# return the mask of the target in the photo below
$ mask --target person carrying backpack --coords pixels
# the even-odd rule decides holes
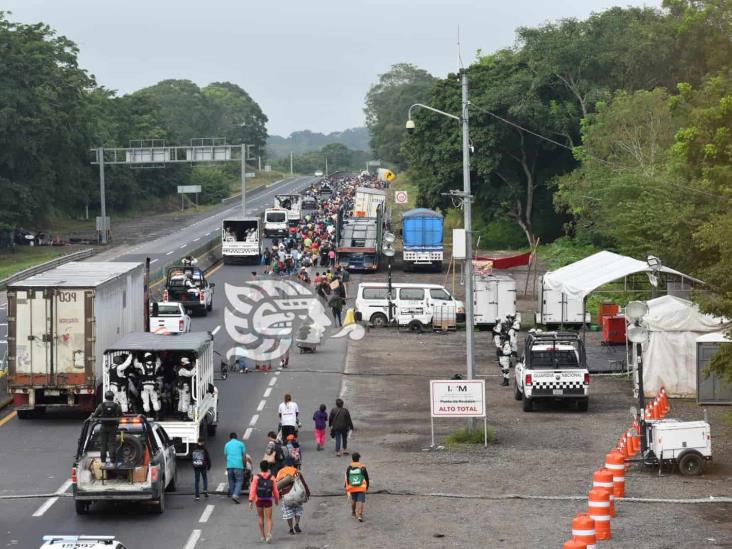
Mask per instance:
[[[302,464],[302,454],[301,447],[295,435],[291,434],[287,436],[287,443],[285,449],[285,463],[288,457],[293,461],[293,465],[298,469],[300,469]]]
[[[345,475],[345,487],[351,502],[352,518],[357,518],[359,522],[363,522],[363,518],[366,495],[369,484],[369,477],[366,468],[360,461],[360,455],[357,451],[352,454],[352,463],[347,467]]]
[[[263,460],[269,464],[269,469],[275,477],[280,468],[284,466],[285,456],[282,444],[277,439],[277,434],[273,431],[268,432],[268,443],[264,455]]]
[[[203,493],[205,498],[208,498],[208,484],[207,473],[211,468],[211,460],[203,439],[199,439],[191,454],[191,460],[194,473],[194,492],[196,501],[200,501],[200,495],[199,486],[201,478],[203,479]]]
[[[265,460],[260,461],[260,473],[254,476],[253,480],[250,487],[249,498],[249,509],[256,507],[261,537],[262,542],[271,543],[272,521],[272,511],[273,503],[278,506],[280,499],[280,494],[274,477],[269,470],[270,464]]]
[[[328,422],[328,416],[326,404],[321,404],[318,410],[313,414],[313,420],[315,424],[314,434],[317,446],[317,451],[323,451],[325,444],[326,430]]]
[[[294,535],[302,532],[300,525],[300,521],[303,514],[303,507],[304,503],[310,496],[310,491],[302,474],[295,465],[292,457],[288,456],[285,461],[285,465],[277,474],[276,481],[282,500],[282,507],[283,519],[287,521],[290,535]]]

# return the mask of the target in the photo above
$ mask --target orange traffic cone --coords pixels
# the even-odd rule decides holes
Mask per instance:
[[[666,415],[670,412],[671,408],[669,399],[668,394],[665,388],[666,387],[662,385],[659,392],[661,396],[662,404],[664,411],[664,415]]]
[[[563,544],[563,549],[588,549],[588,547],[586,543],[572,539]]]
[[[593,473],[593,489],[596,488],[607,490],[609,494],[609,506],[608,510],[611,517],[615,517],[616,515],[614,496],[613,472],[605,468],[600,468]]]
[[[624,497],[625,493],[625,459],[623,455],[616,452],[609,452],[606,456],[605,466],[606,470],[610,471],[612,475],[612,482],[613,486],[612,490],[614,497]]]
[[[610,506],[609,494],[607,489],[599,488],[593,488],[589,491],[588,498],[588,513],[594,521],[595,525],[596,540],[608,540],[612,538],[611,532],[609,508]]]
[[[596,549],[596,537],[594,520],[586,513],[578,513],[572,523],[572,539],[578,541],[585,543],[588,549]]]

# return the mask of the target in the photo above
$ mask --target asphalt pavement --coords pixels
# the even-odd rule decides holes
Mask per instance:
[[[0,419],[0,547],[39,548],[43,534],[94,534],[115,535],[130,548],[225,548],[258,542],[257,516],[245,504],[237,505],[224,495],[212,494],[210,498],[195,502],[192,494],[193,476],[189,461],[179,461],[178,492],[167,499],[164,515],[153,514],[143,505],[94,505],[91,515],[79,516],[75,513],[69,478],[82,417],[49,413],[41,419],[19,421],[11,411],[3,411]],[[266,442],[266,433],[277,426],[277,408],[285,392],[291,392],[301,408],[304,472],[309,459],[327,459],[326,452],[316,452],[312,434],[312,414],[321,402],[332,405],[340,390],[346,343],[343,339],[326,339],[323,346],[313,355],[291,354],[290,368],[267,373],[231,374],[227,380],[218,382],[221,415],[217,436],[208,442],[213,464],[209,479],[209,491],[225,490],[226,475],[223,447],[231,431],[243,436],[254,461],[260,461]],[[238,205],[160,239],[137,246],[125,253],[107,259],[122,261],[183,257],[190,246],[220,227],[221,219],[238,212]],[[262,267],[217,265],[208,276],[216,285],[217,294],[213,311],[206,316],[193,318],[193,330],[214,332],[216,351],[223,354],[233,345],[224,326],[225,283],[237,284],[250,279],[252,271],[262,272]],[[301,189],[313,178],[297,178],[265,189],[247,201],[253,215],[272,204],[274,194]],[[276,533],[286,533],[277,509],[275,513]],[[335,487],[319,487],[317,479],[309,479],[312,488],[332,491]],[[306,542],[307,532],[296,540]],[[316,374],[302,370],[320,370]],[[104,253],[114,256],[114,249]]]

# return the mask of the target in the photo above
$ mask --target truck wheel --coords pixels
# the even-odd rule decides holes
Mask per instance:
[[[376,313],[371,316],[370,323],[376,328],[382,328],[388,326],[388,318],[382,313]]]
[[[213,305],[213,299],[212,297],[210,304],[207,305],[206,308],[207,311],[212,311]]]
[[[173,478],[168,485],[166,489],[167,492],[176,492],[177,488],[177,474],[178,470],[176,465],[175,470],[175,471],[173,475]]]
[[[532,412],[533,410],[533,400],[522,395],[523,401],[522,403],[524,412]]]
[[[519,389],[519,388],[517,384],[515,384],[515,386],[514,397],[516,401],[521,401],[523,397],[523,395]]]
[[[80,515],[84,515],[88,514],[90,505],[90,502],[84,501],[80,501],[76,500],[75,505],[76,513]]]
[[[35,410],[31,410],[26,409],[22,410],[17,410],[16,414],[19,419],[28,419],[36,417]]]
[[[215,437],[217,429],[217,424],[213,424],[209,423],[206,430],[207,432],[208,437]]]
[[[589,400],[587,399],[582,399],[577,401],[577,410],[580,412],[587,412],[588,410]]]
[[[228,260],[227,256],[223,256],[222,261],[224,265],[225,265],[229,264],[229,260]]]
[[[413,320],[408,324],[408,328],[410,332],[417,333],[422,333],[424,328],[421,322],[417,320]]]
[[[703,459],[701,455],[695,452],[686,452],[680,459],[678,463],[679,472],[684,476],[698,476],[702,474],[704,466]]]
[[[159,514],[164,513],[165,509],[165,490],[161,488],[160,496],[158,501],[154,503],[154,511]],[[162,480],[164,485],[164,477]]]
[[[442,272],[442,262],[440,261],[436,262],[433,262],[432,265],[432,271],[435,272]]]

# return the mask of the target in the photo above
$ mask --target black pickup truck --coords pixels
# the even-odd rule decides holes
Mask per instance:
[[[163,301],[170,302],[180,302],[186,310],[192,313],[200,312],[205,315],[212,310],[215,284],[208,282],[203,271],[199,267],[184,265],[167,268]]]

